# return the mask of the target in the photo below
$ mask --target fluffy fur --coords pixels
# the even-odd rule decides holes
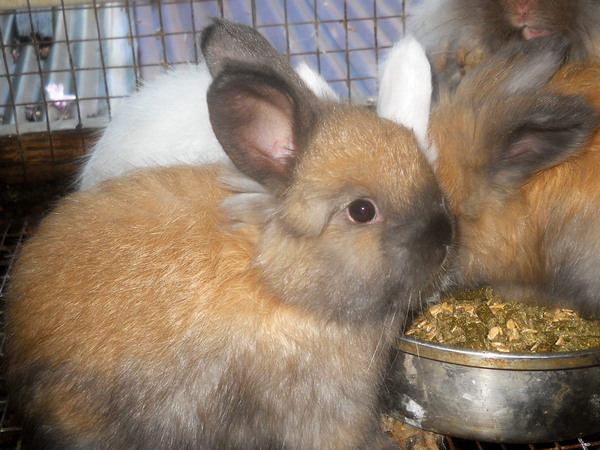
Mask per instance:
[[[543,36],[553,36],[569,43],[568,61],[586,61],[600,57],[600,2],[592,0],[426,0],[416,6],[407,24],[408,30],[416,35],[425,46],[434,66],[437,77],[442,86],[454,87],[466,72],[490,55],[496,52],[506,45]]]
[[[219,141],[237,168],[225,164],[141,169],[66,198],[24,246],[11,276],[7,316],[7,374],[11,400],[19,408],[34,448],[192,449],[197,448],[377,449],[398,447],[378,427],[378,391],[390,350],[408,308],[440,283],[454,232],[441,191],[411,132],[364,109],[318,100],[257,32],[247,27],[220,20],[204,31],[202,48],[216,77],[207,94],[211,122]]]
[[[468,285],[488,283],[509,298],[532,300],[569,306],[594,315],[600,315],[600,235],[597,224],[600,207],[600,191],[597,187],[600,168],[600,135],[598,131],[598,111],[600,107],[600,66],[596,64],[571,64],[559,70],[562,59],[560,50],[541,40],[520,45],[500,53],[484,63],[465,78],[455,93],[443,96],[432,112],[431,137],[439,149],[437,165],[439,178],[456,214],[459,233],[458,283]],[[526,80],[538,80],[532,85]]]

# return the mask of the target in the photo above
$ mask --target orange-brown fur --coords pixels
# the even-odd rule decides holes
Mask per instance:
[[[391,302],[383,317],[371,299],[388,280],[379,279],[391,269],[386,240],[397,238],[382,233],[386,226],[349,226],[343,207],[355,197],[374,197],[389,221],[414,209],[425,218],[431,205],[417,206],[421,191],[435,188],[434,179],[410,132],[363,110],[334,105],[321,119],[309,148],[295,170],[301,174],[280,197],[258,200],[259,209],[246,211],[246,203],[220,206],[225,199],[244,194],[236,189],[241,174],[219,166],[143,169],[66,198],[43,222],[35,236],[26,243],[12,274],[9,308],[9,378],[13,386],[35,376],[36,390],[20,389],[16,402],[23,402],[26,420],[45,420],[65,438],[61,446],[85,445],[92,449],[99,441],[118,448],[124,435],[142,447],[183,448],[193,435],[198,445],[241,446],[285,445],[290,448],[359,448],[390,444],[365,441],[365,429],[377,435],[377,392],[387,353],[410,302],[416,303],[440,271],[434,264],[431,275],[418,274],[424,281],[412,282],[410,270],[398,274],[414,291],[399,290],[400,313]],[[338,290],[354,289],[359,304],[327,313],[329,299],[315,297],[322,288],[333,298]],[[246,420],[229,418],[228,391],[232,387],[249,391],[239,395],[241,413],[256,414]],[[216,441],[209,427],[233,427],[229,442]],[[332,266],[340,266],[339,279],[314,282]],[[431,256],[415,254],[405,258],[428,262]],[[129,408],[139,411],[140,420],[130,418]],[[114,429],[117,437],[104,434]]]

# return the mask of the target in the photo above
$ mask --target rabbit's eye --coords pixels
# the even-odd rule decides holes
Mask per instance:
[[[364,199],[360,199],[352,202],[348,207],[348,212],[350,219],[357,223],[366,223],[370,222],[374,220],[377,214],[377,210],[375,205],[371,201]]]

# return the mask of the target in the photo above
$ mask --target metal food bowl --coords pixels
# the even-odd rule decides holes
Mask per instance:
[[[600,349],[552,353],[507,353],[467,350],[403,336],[396,349],[385,395],[389,414],[411,425],[445,435],[488,442],[515,443],[536,443],[566,440],[593,434],[600,431]]]

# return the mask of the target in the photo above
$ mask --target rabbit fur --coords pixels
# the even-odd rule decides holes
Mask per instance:
[[[488,284],[506,298],[572,307],[591,316],[600,316],[600,234],[597,226],[600,207],[600,191],[597,187],[600,170],[600,137],[598,123],[600,104],[600,65],[596,63],[570,63],[563,67],[567,46],[552,39],[542,38],[508,47],[469,73],[454,92],[442,94],[432,109],[429,127],[430,153],[435,159],[436,173],[455,214],[458,238],[454,279],[457,286],[473,286]],[[379,92],[384,97],[390,92]]]
[[[7,309],[7,374],[10,396],[20,410],[32,447],[54,449],[174,449],[215,448],[358,449],[398,448],[398,444],[380,432],[378,393],[392,346],[410,307],[444,283],[446,266],[450,263],[453,226],[438,184],[412,132],[365,109],[317,98],[266,40],[251,28],[224,20],[217,20],[203,32],[202,49],[214,79],[206,95],[211,124],[230,161],[213,164],[142,168],[66,197],[22,248],[11,276]]]
[[[508,45],[545,36],[552,36],[567,43],[569,48],[566,54],[568,62],[591,61],[600,57],[600,3],[596,0],[425,0],[414,6],[408,18],[407,30],[418,38],[426,48],[434,67],[435,77],[442,89],[455,87],[466,73],[486,58]]]

